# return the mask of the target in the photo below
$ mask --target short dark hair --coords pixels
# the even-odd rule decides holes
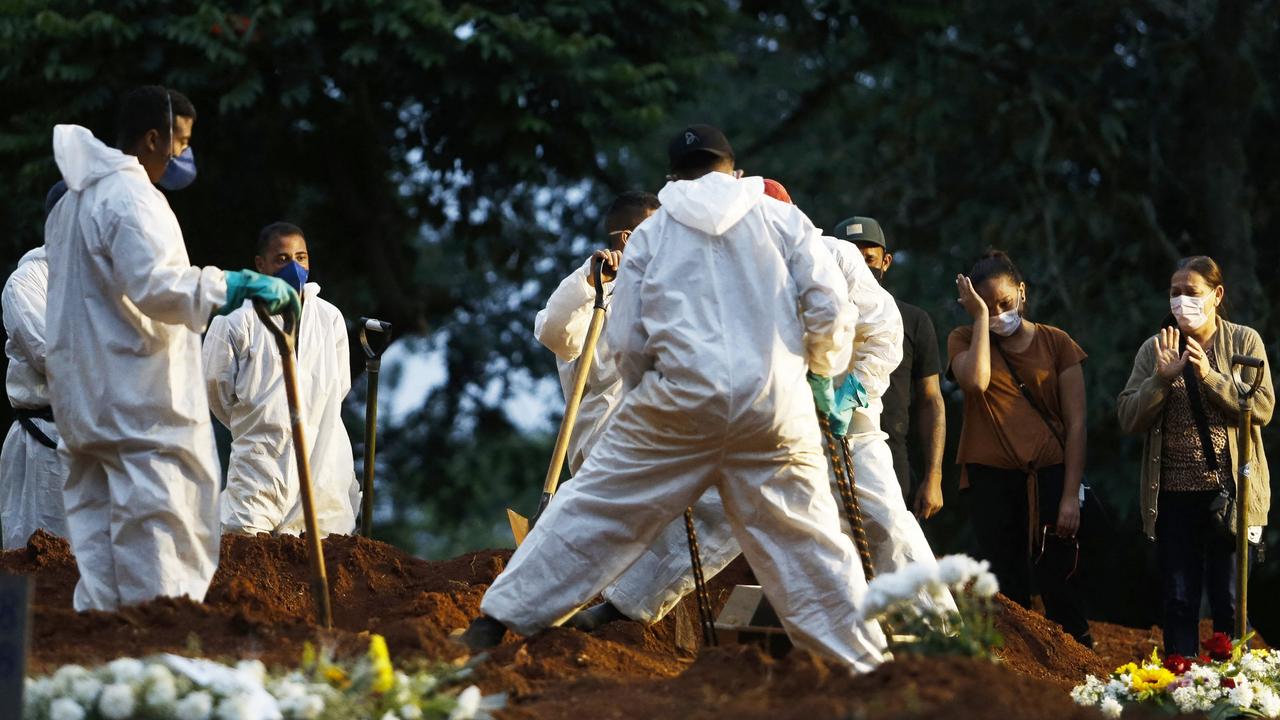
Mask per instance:
[[[172,132],[165,129],[169,122],[168,112],[171,104],[173,115],[196,119],[196,111],[190,100],[180,92],[160,86],[141,86],[126,94],[122,99],[119,107],[117,121],[117,141],[118,149],[127,150],[137,143],[149,130]]]
[[[68,186],[64,180],[58,180],[49,190],[46,195],[45,202],[45,219],[47,220],[56,205],[67,192]]]
[[[726,164],[731,167],[736,163],[734,156],[724,157],[708,151],[697,150],[687,153],[671,166],[672,173],[682,179],[697,179],[719,169]]]
[[[610,233],[632,230],[643,221],[649,212],[655,211],[660,208],[660,203],[657,197],[650,193],[642,191],[626,191],[618,196],[611,204],[605,215],[605,230]]]
[[[265,226],[259,233],[256,254],[261,257],[265,257],[270,246],[276,239],[293,235],[297,235],[305,238],[305,234],[299,226],[288,222],[278,221]]]

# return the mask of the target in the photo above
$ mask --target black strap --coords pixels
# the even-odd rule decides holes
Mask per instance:
[[[1214,471],[1219,470],[1219,462],[1214,448],[1200,389],[1200,382],[1194,371],[1191,363],[1187,361],[1181,373],[1183,378],[1193,419],[1206,461],[1207,470]],[[1185,351],[1186,345],[1186,339],[1184,335],[1180,344],[1180,351]]]
[[[1037,413],[1065,452],[1066,447],[1065,440],[1054,425],[1047,411],[1041,407],[1030,392],[1028,387],[1021,379],[1013,365],[1010,363],[999,342],[993,340],[992,345],[997,351],[1022,395]]]
[[[35,424],[34,419],[41,419],[52,422],[54,418],[51,408],[30,409],[20,408],[14,408],[15,415],[17,420],[24,430],[41,444],[50,449],[57,449],[57,443],[50,438]]]

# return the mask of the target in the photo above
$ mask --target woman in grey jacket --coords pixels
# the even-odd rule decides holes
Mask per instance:
[[[1157,542],[1161,578],[1165,654],[1196,655],[1199,646],[1198,629],[1202,589],[1208,592],[1215,631],[1231,632],[1234,624],[1234,542],[1216,531],[1210,518],[1210,504],[1224,486],[1233,493],[1237,481],[1239,402],[1230,360],[1236,354],[1265,358],[1265,348],[1257,331],[1225,320],[1223,303],[1225,294],[1220,268],[1210,257],[1198,256],[1180,260],[1172,277],[1169,294],[1172,318],[1139,349],[1129,381],[1118,399],[1118,417],[1124,432],[1145,434],[1140,490],[1142,519],[1146,535]],[[1253,540],[1260,538],[1270,505],[1269,473],[1259,430],[1272,419],[1274,390],[1268,371],[1254,400],[1253,454],[1252,472],[1245,477],[1249,485],[1248,526]]]

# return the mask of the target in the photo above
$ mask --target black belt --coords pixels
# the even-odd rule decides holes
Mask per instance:
[[[39,419],[54,422],[54,416],[51,408],[46,407],[42,408],[14,408],[15,415],[20,425],[35,439],[41,444],[50,449],[57,449],[57,443],[50,438],[34,423],[32,419]]]

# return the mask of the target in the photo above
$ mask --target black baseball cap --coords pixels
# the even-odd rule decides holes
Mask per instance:
[[[734,158],[734,153],[726,137],[718,128],[704,124],[695,124],[685,128],[672,138],[668,146],[669,164],[672,169],[680,167],[689,156],[695,153],[709,153],[721,158]]]
[[[880,226],[875,219],[861,216],[853,216],[842,221],[835,226],[835,237],[857,244],[868,244],[878,246],[887,252],[888,250],[885,238]]]

